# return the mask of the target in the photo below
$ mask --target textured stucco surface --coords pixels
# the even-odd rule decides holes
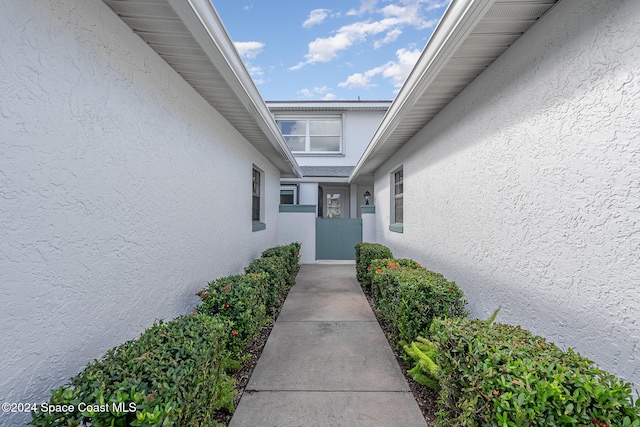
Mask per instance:
[[[299,242],[301,245],[299,263],[304,264],[316,262],[316,209],[312,212],[280,212],[278,218],[278,244],[288,244],[292,242]],[[317,209],[315,205],[309,205],[312,206]]]
[[[456,281],[467,295],[472,317],[486,318],[499,306],[503,307],[497,321],[521,325],[563,347],[571,347],[640,388],[640,5],[638,1],[563,0],[375,173],[377,240],[391,247],[395,256],[408,256]],[[390,172],[400,165],[404,166],[404,234],[389,232]]]
[[[238,273],[262,250],[277,243],[279,172],[259,153],[101,2],[81,0],[46,1],[32,0],[7,0],[0,2],[0,292],[1,296],[0,401],[5,402],[42,402],[49,397],[49,389],[57,387],[111,347],[135,337],[158,318],[169,319],[189,312],[197,302],[194,292],[216,277]],[[251,172],[253,163],[265,172],[265,231],[251,232]],[[28,416],[0,414],[0,425],[20,425]]]

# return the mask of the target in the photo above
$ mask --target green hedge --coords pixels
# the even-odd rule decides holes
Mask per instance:
[[[300,249],[302,244],[295,242],[287,245],[280,245],[266,250],[260,255],[264,258],[271,257],[279,257],[283,259],[288,272],[290,275],[294,275],[298,267]]]
[[[516,326],[501,324],[490,325],[482,321],[463,319],[439,319],[434,321],[430,336],[437,349],[436,355],[441,387],[437,425],[442,427],[479,426],[566,426],[615,427],[640,426],[640,400],[634,404],[631,385],[598,368],[589,360],[569,349],[565,352],[544,339]]]
[[[462,317],[468,314],[465,308],[466,304],[463,293],[454,282],[450,282],[441,274],[432,272],[420,267],[414,260],[404,260],[387,259],[373,261],[371,265],[372,287],[372,294],[376,306],[380,311],[391,330],[391,338],[397,346],[417,340],[420,333],[429,328],[433,320],[438,317]]]
[[[404,267],[408,269],[421,269],[422,265],[411,259],[404,259],[387,258],[383,259],[373,259],[367,269],[367,274],[366,276],[368,281],[371,285],[371,292],[374,299],[380,299],[383,291],[382,287],[387,285],[380,278],[380,273],[392,273],[394,269],[398,269],[400,267]]]
[[[267,249],[264,253],[268,258],[257,259],[246,268],[246,274],[219,278],[197,293],[203,302],[188,316],[183,316],[166,323],[160,320],[139,337],[109,351],[102,359],[93,361],[67,385],[51,391],[50,403],[41,405],[40,410],[33,413],[31,424],[38,426],[77,426],[85,422],[97,427],[108,426],[218,426],[215,417],[216,411],[223,409],[233,413],[233,401],[235,397],[234,382],[225,371],[239,364],[235,361],[242,356],[242,352],[267,320],[266,308],[276,307],[287,286],[293,284],[299,259],[300,243]]]
[[[32,426],[76,426],[90,421],[94,427],[110,426],[217,426],[214,416],[216,410],[224,408],[233,413],[234,381],[223,371],[228,354],[224,347],[229,333],[228,324],[207,316],[196,315],[181,317],[166,323],[159,321],[146,331],[137,339],[126,342],[120,346],[109,350],[103,358],[92,362],[66,385],[51,391],[52,395],[47,406],[41,405],[38,412],[33,412]],[[71,408],[55,405],[73,405]]]
[[[253,260],[245,270],[245,274],[260,273],[265,273],[268,275],[267,282],[267,295],[265,302],[267,310],[278,307],[280,302],[280,298],[287,287],[292,284],[292,277],[288,272],[286,261],[279,257],[269,257],[267,258],[260,258]]]
[[[384,245],[372,243],[360,243],[355,246],[356,268],[356,278],[364,288],[368,288],[372,285],[368,274],[368,269],[372,261],[376,259],[392,258],[393,256],[391,250]]]
[[[362,244],[356,246],[356,262],[357,278],[365,288],[370,287],[374,302],[391,331],[391,339],[395,345],[403,344],[407,356],[416,363],[408,373],[417,381],[439,391],[437,427],[518,427],[535,426],[640,427],[640,398],[634,403],[631,385],[598,368],[591,361],[570,350],[564,351],[527,331],[510,325],[492,324],[498,311],[487,321],[467,320],[463,294],[454,282],[448,282],[443,275],[426,270],[413,260],[391,258],[391,251],[382,245]]]
[[[265,272],[223,277],[212,282],[205,288],[197,293],[203,302],[195,309],[197,313],[213,316],[227,321],[231,326],[229,348],[234,356],[239,356],[243,350],[258,333],[261,327],[266,321],[266,302],[269,298],[268,293],[268,276]]]

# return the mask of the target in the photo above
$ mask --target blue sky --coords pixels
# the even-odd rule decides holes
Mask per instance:
[[[394,99],[451,0],[212,0],[214,5],[260,92],[264,100],[357,100],[389,100]]]

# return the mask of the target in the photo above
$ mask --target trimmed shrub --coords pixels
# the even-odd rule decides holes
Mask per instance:
[[[423,268],[403,267],[398,260],[388,260],[387,264],[373,270],[373,294],[375,303],[391,329],[391,338],[396,344],[402,345],[415,341],[419,334],[430,326],[435,317],[463,317],[467,315],[466,304],[463,293],[454,282],[448,282],[443,275],[429,271]]]
[[[596,367],[592,362],[570,349],[565,352],[544,339],[516,326],[501,324],[488,325],[485,321],[462,319],[436,319],[431,328],[431,341],[436,345],[441,389],[439,400],[438,426],[578,426],[611,427],[640,426],[640,399],[634,404],[631,385]]]
[[[383,269],[390,269],[392,271],[402,267],[409,269],[419,269],[423,267],[420,264],[413,260],[409,259],[404,259],[386,258],[384,259],[378,259],[372,260],[367,270],[367,275],[369,283],[371,283],[371,293],[374,298],[380,298],[381,292],[380,286],[384,286],[383,281],[379,280],[374,280],[376,275],[378,275],[383,272]]]
[[[229,332],[225,323],[207,316],[196,315],[180,317],[167,323],[159,321],[137,338],[108,351],[102,359],[93,361],[79,374],[71,379],[67,385],[51,391],[52,396],[48,404],[41,405],[38,411],[33,413],[30,424],[36,426],[77,426],[83,423],[90,423],[94,426],[216,426],[215,411],[223,408],[233,413],[234,381],[223,372],[228,354],[224,345]]]
[[[393,256],[391,250],[387,247],[383,245],[375,243],[360,243],[355,245],[356,267],[356,279],[360,282],[362,287],[368,288],[372,285],[368,274],[368,268],[373,260],[376,259],[392,258]]]
[[[293,276],[298,267],[299,259],[299,255],[301,247],[300,243],[295,242],[287,245],[280,245],[275,247],[269,248],[262,252],[261,256],[264,258],[273,257],[278,257],[282,258],[289,275]]]
[[[285,262],[282,257],[268,257],[266,258],[260,258],[253,260],[245,270],[245,274],[260,273],[266,273],[268,276],[267,296],[265,300],[265,304],[267,309],[275,308],[279,306],[280,302],[280,298],[284,292],[287,286],[291,284],[291,276],[288,272]]]
[[[231,328],[228,346],[234,357],[239,357],[242,351],[257,334],[260,328],[266,322],[266,307],[265,303],[268,299],[268,275],[264,273],[253,273],[249,274],[223,277],[212,282],[207,287],[196,293],[203,302],[194,310],[198,313],[217,317],[229,323]]]

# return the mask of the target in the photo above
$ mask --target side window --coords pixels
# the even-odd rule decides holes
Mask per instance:
[[[403,170],[401,169],[394,173],[394,223],[403,223]]]
[[[391,231],[403,233],[403,168],[401,167],[391,174],[391,186],[392,190],[391,207],[391,223],[389,227]]]
[[[285,204],[294,205],[298,203],[297,192],[297,185],[281,185],[280,190],[280,204]]]
[[[254,165],[252,171],[252,230],[255,231],[263,230],[267,227],[264,221],[265,210],[264,205],[264,172]]]
[[[260,171],[253,167],[252,199],[252,221],[260,221],[260,207],[261,199],[260,195],[261,187],[261,175]]]

